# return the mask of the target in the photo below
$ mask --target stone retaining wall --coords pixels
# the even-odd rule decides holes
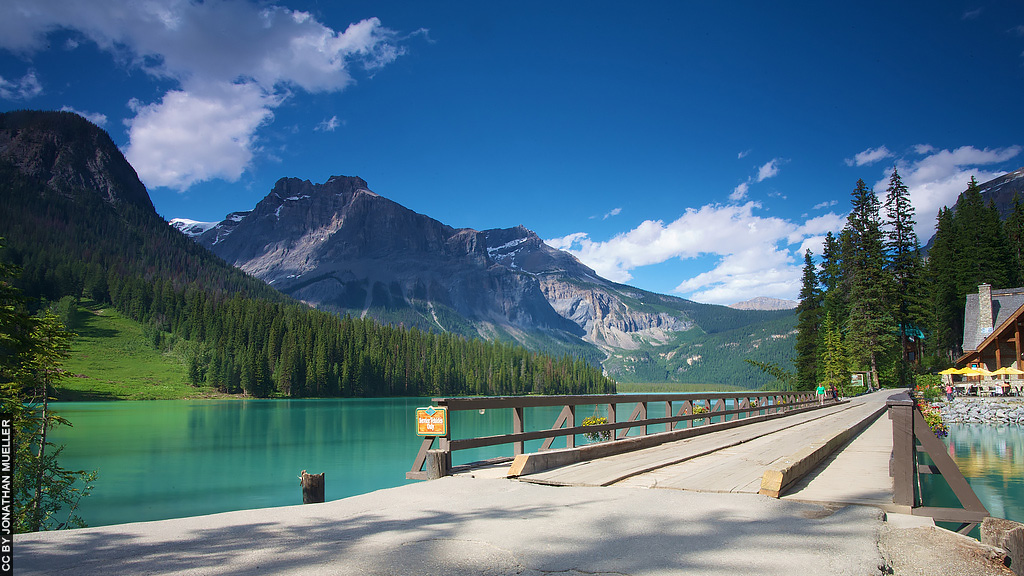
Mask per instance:
[[[955,423],[978,423],[998,425],[1024,425],[1024,399],[1018,398],[961,398],[956,398],[951,402],[943,402],[935,404],[940,408],[944,422],[948,424]]]

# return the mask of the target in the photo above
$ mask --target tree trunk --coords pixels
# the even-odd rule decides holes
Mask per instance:
[[[306,470],[303,470],[300,477],[300,484],[302,488],[303,498],[303,504],[318,503],[323,503],[325,500],[325,486],[324,473],[317,474],[313,475],[307,474]]]
[[[42,465],[43,459],[45,455],[48,428],[47,421],[48,397],[47,399],[48,388],[44,388],[41,419],[39,444],[37,453],[36,480],[35,492],[32,504],[32,513],[31,528],[34,533],[41,529],[41,519],[39,511],[41,502],[43,478],[44,471]]]

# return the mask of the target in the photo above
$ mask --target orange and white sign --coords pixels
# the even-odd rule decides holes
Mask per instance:
[[[417,435],[424,436],[445,436],[447,433],[448,422],[447,417],[447,408],[443,407],[425,407],[416,409],[416,413]]]

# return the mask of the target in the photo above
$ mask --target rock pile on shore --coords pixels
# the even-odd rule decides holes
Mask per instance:
[[[940,404],[943,420],[947,423],[978,423],[998,425],[1024,425],[1024,399],[1018,398],[954,398],[953,402],[944,402]]]

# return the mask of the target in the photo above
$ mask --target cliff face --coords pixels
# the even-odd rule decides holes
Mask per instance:
[[[532,330],[550,329],[579,335],[580,329],[551,310],[533,277],[499,263],[489,255],[486,233],[468,229],[456,229],[405,208],[372,192],[361,178],[337,176],[322,184],[288,178],[280,180],[273,189],[249,214],[227,220],[203,233],[196,240],[229,262],[286,293],[322,308],[361,315],[367,314],[384,317],[400,311],[407,321],[428,328],[465,332],[462,318],[450,326],[436,307],[453,311],[488,335],[496,326]]]
[[[46,184],[48,188],[70,199],[83,194],[99,194],[103,200],[112,205],[124,203],[136,205],[148,212],[155,212],[149,195],[136,173],[106,132],[76,114],[68,112],[17,111],[0,114],[0,160],[9,162],[23,174]]]

